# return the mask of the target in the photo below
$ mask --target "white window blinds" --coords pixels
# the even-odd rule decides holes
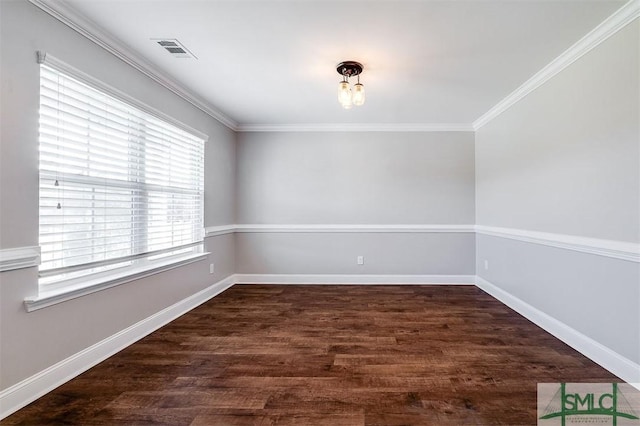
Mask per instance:
[[[203,174],[204,140],[108,94],[44,64],[40,68],[40,186],[39,235],[41,250],[40,276],[44,276],[120,263],[154,253],[160,253],[201,242],[203,237]]]

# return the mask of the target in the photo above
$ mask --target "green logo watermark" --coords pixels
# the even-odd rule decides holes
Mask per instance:
[[[557,383],[553,384],[538,384],[538,425],[559,425],[563,426],[569,424],[610,424],[614,426],[633,425],[640,425],[640,391],[624,383]]]

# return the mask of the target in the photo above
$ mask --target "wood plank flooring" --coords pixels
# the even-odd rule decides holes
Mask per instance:
[[[152,425],[526,425],[536,424],[536,383],[541,382],[608,382],[620,380],[474,286],[313,286],[237,285],[112,357],[4,420],[5,425]]]

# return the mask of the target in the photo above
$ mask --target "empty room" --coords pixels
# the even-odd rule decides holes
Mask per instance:
[[[580,423],[640,426],[640,0],[157,0],[0,0],[0,423],[10,425],[559,425]]]

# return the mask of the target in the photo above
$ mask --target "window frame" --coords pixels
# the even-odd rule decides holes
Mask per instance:
[[[202,212],[202,240],[153,252],[130,256],[119,262],[105,262],[120,265],[104,271],[75,274],[71,272],[71,277],[63,271],[60,276],[48,274],[45,270],[39,279],[37,296],[25,299],[25,305],[28,311],[34,310],[141,278],[205,259],[210,254],[204,250],[204,241],[206,237],[204,230],[204,212]],[[38,64],[47,66],[115,99],[139,110],[192,135],[202,140],[204,153],[205,153],[208,136],[147,105],[87,74],[44,52],[37,52]],[[201,209],[204,210],[204,187],[202,187]],[[68,269],[83,271],[82,267],[73,266]],[[37,175],[41,176],[41,171],[39,166]],[[40,194],[37,202],[40,209]],[[204,174],[204,157],[202,165]],[[40,212],[38,215],[40,224]],[[88,266],[85,271],[92,266]]]

